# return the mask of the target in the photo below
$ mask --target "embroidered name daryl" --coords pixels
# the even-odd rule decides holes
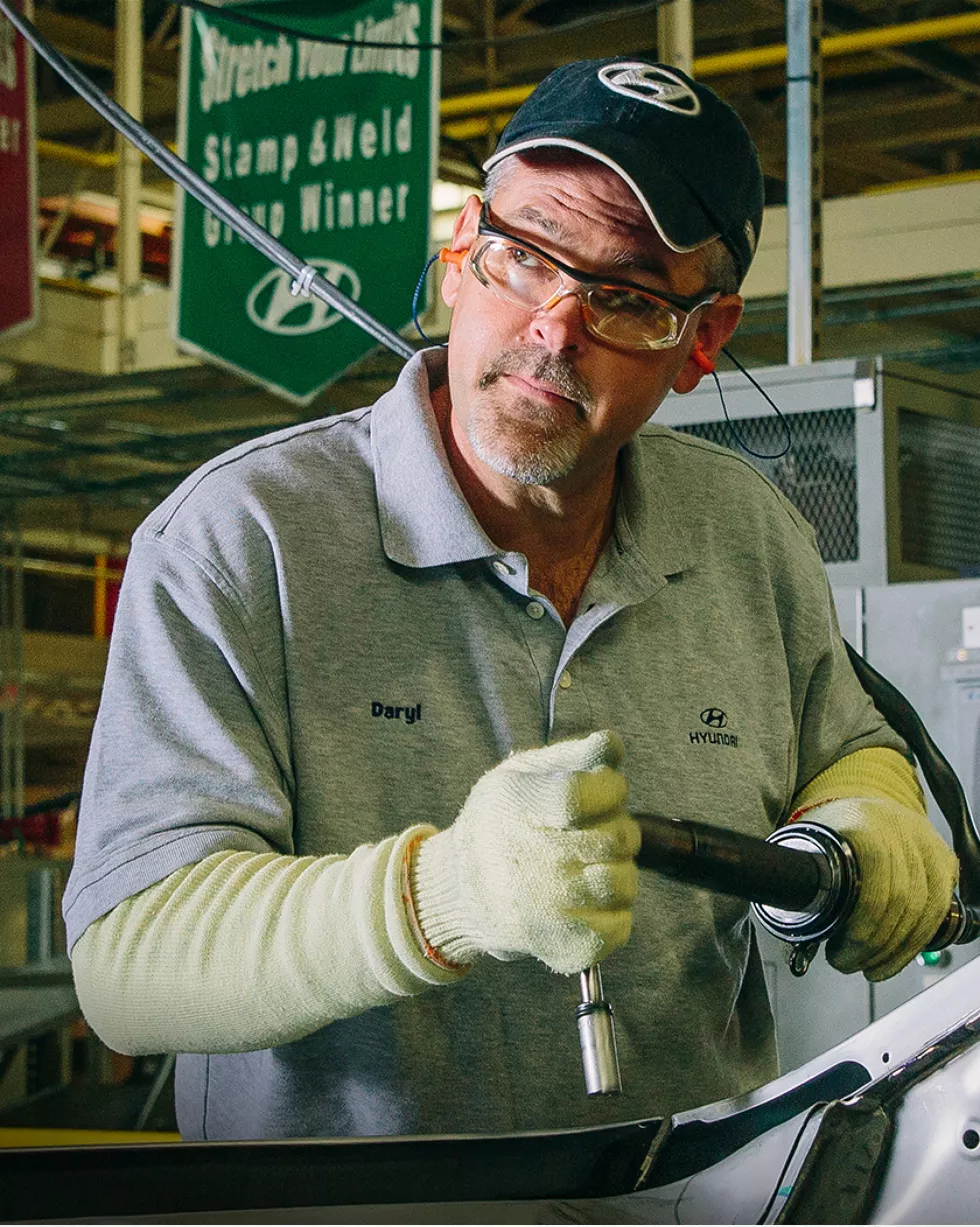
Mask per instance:
[[[379,701],[372,701],[371,706],[372,717],[382,717],[386,719],[404,719],[406,723],[410,725],[421,719],[422,707],[421,702],[411,706],[397,706],[387,705]]]

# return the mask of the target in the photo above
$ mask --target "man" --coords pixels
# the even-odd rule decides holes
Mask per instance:
[[[81,1004],[106,1042],[124,1051],[179,1051],[178,1120],[188,1138],[554,1129],[649,1117],[743,1092],[776,1074],[772,1020],[745,904],[635,872],[638,833],[630,809],[706,820],[761,836],[804,809],[853,841],[864,877],[861,902],[834,956],[842,969],[888,976],[919,950],[948,908],[956,860],[929,826],[903,744],[884,724],[850,672],[811,532],[789,503],[735,454],[645,423],[670,389],[689,391],[734,330],[763,208],[759,164],[741,121],[709,91],[666,67],[637,60],[576,63],[553,73],[516,115],[489,164],[488,202],[469,199],[456,225],[442,294],[454,313],[447,355],[432,349],[408,363],[394,389],[371,408],[274,434],[208,463],[147,519],[134,538],[86,780],[77,862],[65,907]],[[606,988],[615,1008],[625,1091],[619,1100],[585,1096],[574,1019],[578,970],[607,955]],[[700,737],[711,709],[725,712],[727,737]]]

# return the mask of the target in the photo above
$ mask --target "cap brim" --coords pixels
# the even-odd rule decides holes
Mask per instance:
[[[719,232],[684,181],[667,167],[654,164],[644,166],[643,185],[625,168],[625,164],[636,164],[650,153],[637,150],[636,143],[606,128],[594,130],[601,134],[602,149],[589,140],[591,125],[580,125],[573,135],[556,135],[553,130],[547,134],[529,135],[497,150],[482,166],[486,172],[510,155],[531,149],[553,147],[568,148],[605,164],[627,184],[641,203],[654,228],[669,248],[679,253],[691,252],[720,237]]]

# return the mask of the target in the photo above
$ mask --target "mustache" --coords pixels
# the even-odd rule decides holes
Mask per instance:
[[[483,390],[491,386],[503,375],[513,375],[529,378],[549,385],[562,396],[581,404],[590,413],[595,405],[595,398],[586,382],[578,375],[570,361],[563,356],[542,351],[537,347],[515,347],[502,353],[490,361],[479,379],[479,388]]]

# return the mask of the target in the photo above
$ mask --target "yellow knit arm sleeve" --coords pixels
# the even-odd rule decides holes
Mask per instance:
[[[819,774],[793,798],[791,810],[793,818],[801,817],[805,812],[827,801],[853,797],[890,800],[924,814],[926,810],[924,795],[915,770],[904,756],[890,748],[871,747],[862,749],[844,757]]]
[[[301,1038],[331,1022],[462,977],[427,960],[412,934],[403,904],[405,850],[417,836],[432,834],[434,827],[414,827],[379,844],[362,846],[349,856],[301,857],[224,850],[183,868],[124,902],[90,925],[72,948],[72,964],[80,1006],[93,1028],[111,1048],[122,1053],[233,1052],[267,1048]]]

